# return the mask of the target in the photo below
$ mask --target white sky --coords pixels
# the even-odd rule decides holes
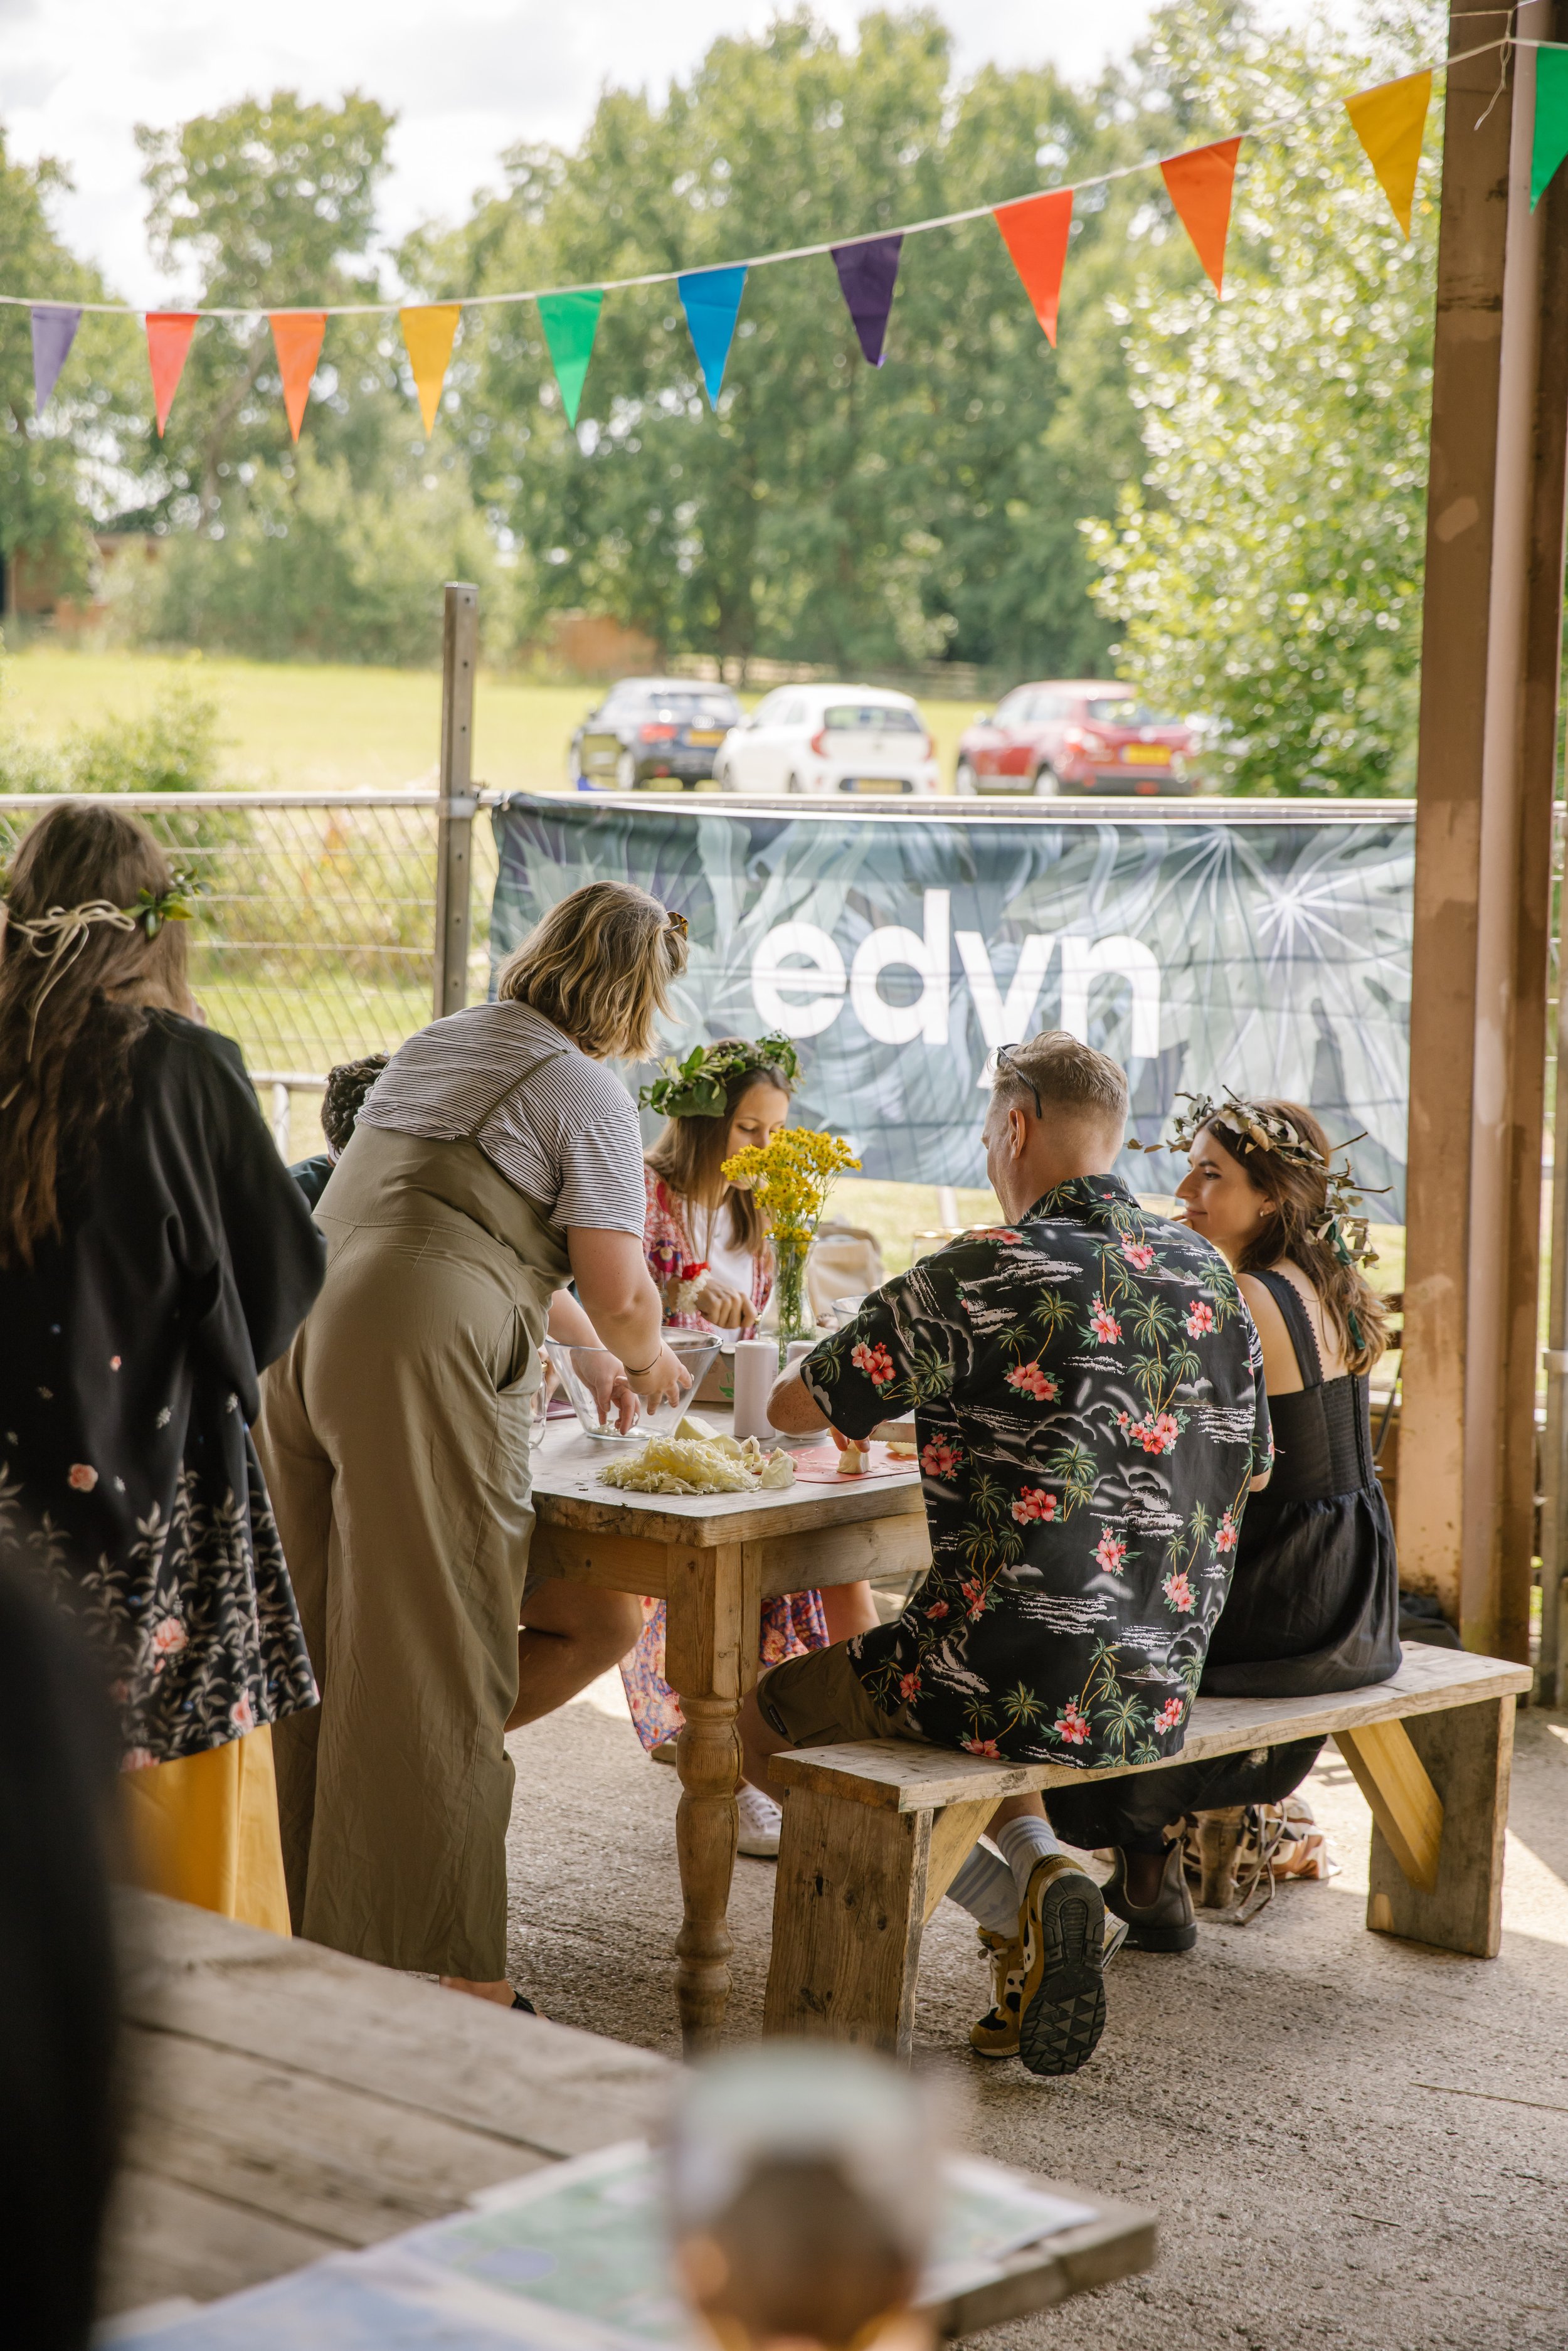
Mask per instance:
[[[690,68],[715,36],[760,31],[773,11],[760,0],[0,0],[0,114],[15,160],[53,155],[69,169],[77,193],[57,203],[54,218],[68,244],[100,265],[118,296],[139,304],[165,300],[177,289],[156,272],[146,248],[136,123],[164,124],[282,87],[324,100],[355,86],[400,114],[382,222],[389,242],[425,218],[460,218],[476,186],[497,183],[498,152],[521,137],[571,142],[586,125],[603,83],[657,89]],[[952,0],[959,68],[1050,62],[1077,78],[1131,48],[1149,16],[1149,0]],[[845,35],[871,0],[817,0],[818,12]]]

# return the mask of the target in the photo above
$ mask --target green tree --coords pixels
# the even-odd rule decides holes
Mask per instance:
[[[1212,9],[1182,4],[1163,10],[1142,69],[1166,89],[1200,91],[1215,129],[1313,108],[1291,131],[1243,149],[1225,302],[1140,287],[1125,307],[1132,401],[1141,418],[1147,465],[1124,489],[1114,521],[1088,521],[1101,610],[1121,623],[1117,664],[1159,705],[1207,714],[1233,788],[1250,792],[1325,790],[1359,795],[1413,789],[1440,128],[1434,108],[1407,244],[1333,94],[1366,86],[1434,52],[1435,12],[1419,6],[1385,16],[1369,47],[1345,47],[1318,33],[1260,36],[1249,11],[1232,11],[1228,39],[1216,49]]]

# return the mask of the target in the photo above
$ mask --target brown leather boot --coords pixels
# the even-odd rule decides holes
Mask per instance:
[[[1160,1890],[1154,1903],[1135,1906],[1128,1897],[1125,1887],[1125,1854],[1116,1847],[1113,1873],[1103,1890],[1106,1907],[1127,1923],[1127,1948],[1169,1954],[1191,1949],[1197,1944],[1198,1931],[1184,1871],[1180,1839],[1166,1848]]]

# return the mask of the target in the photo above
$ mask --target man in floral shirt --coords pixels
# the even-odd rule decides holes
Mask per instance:
[[[842,1439],[863,1438],[882,1420],[915,1414],[933,1556],[931,1572],[896,1621],[770,1672],[742,1716],[752,1779],[779,1748],[893,1735],[1005,1760],[1097,1766],[1155,1762],[1178,1753],[1212,1628],[1225,1600],[1245,1500],[1269,1472],[1270,1435],[1256,1334],[1224,1259],[1186,1228],[1145,1212],[1110,1169],[1124,1144],[1126,1082],[1117,1065],[1061,1031],[1001,1053],[984,1134],[992,1185],[1012,1224],[964,1236],[889,1283],[775,1389],[768,1411],[779,1427],[801,1433],[828,1423]],[[1104,2016],[1100,1969],[1104,1914],[1097,1888],[1061,1851],[1034,1796],[1007,1800],[991,1823],[1009,1868],[977,1850],[951,1889],[979,1919],[998,1964],[998,2002],[972,2037],[992,2054],[1019,2053],[1035,2071],[1074,2071],[1096,2044]]]

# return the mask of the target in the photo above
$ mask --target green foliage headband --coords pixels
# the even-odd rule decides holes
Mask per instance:
[[[1306,1228],[1312,1239],[1326,1242],[1343,1264],[1370,1265],[1379,1261],[1370,1243],[1363,1195],[1375,1188],[1358,1185],[1348,1164],[1334,1169],[1332,1156],[1364,1138],[1364,1132],[1331,1147],[1328,1160],[1288,1120],[1244,1100],[1227,1086],[1225,1102],[1218,1103],[1207,1094],[1178,1093],[1176,1099],[1190,1107],[1176,1113],[1172,1133],[1163,1144],[1145,1145],[1129,1141],[1129,1149],[1189,1151],[1199,1134],[1211,1127],[1220,1129],[1240,1163],[1263,1153],[1324,1176],[1325,1205]]]
[[[799,1075],[799,1057],[789,1039],[775,1031],[754,1042],[733,1039],[694,1048],[683,1061],[673,1056],[660,1062],[660,1077],[640,1089],[639,1102],[667,1117],[721,1117],[727,1110],[728,1082],[738,1073],[777,1071],[789,1089]]]

